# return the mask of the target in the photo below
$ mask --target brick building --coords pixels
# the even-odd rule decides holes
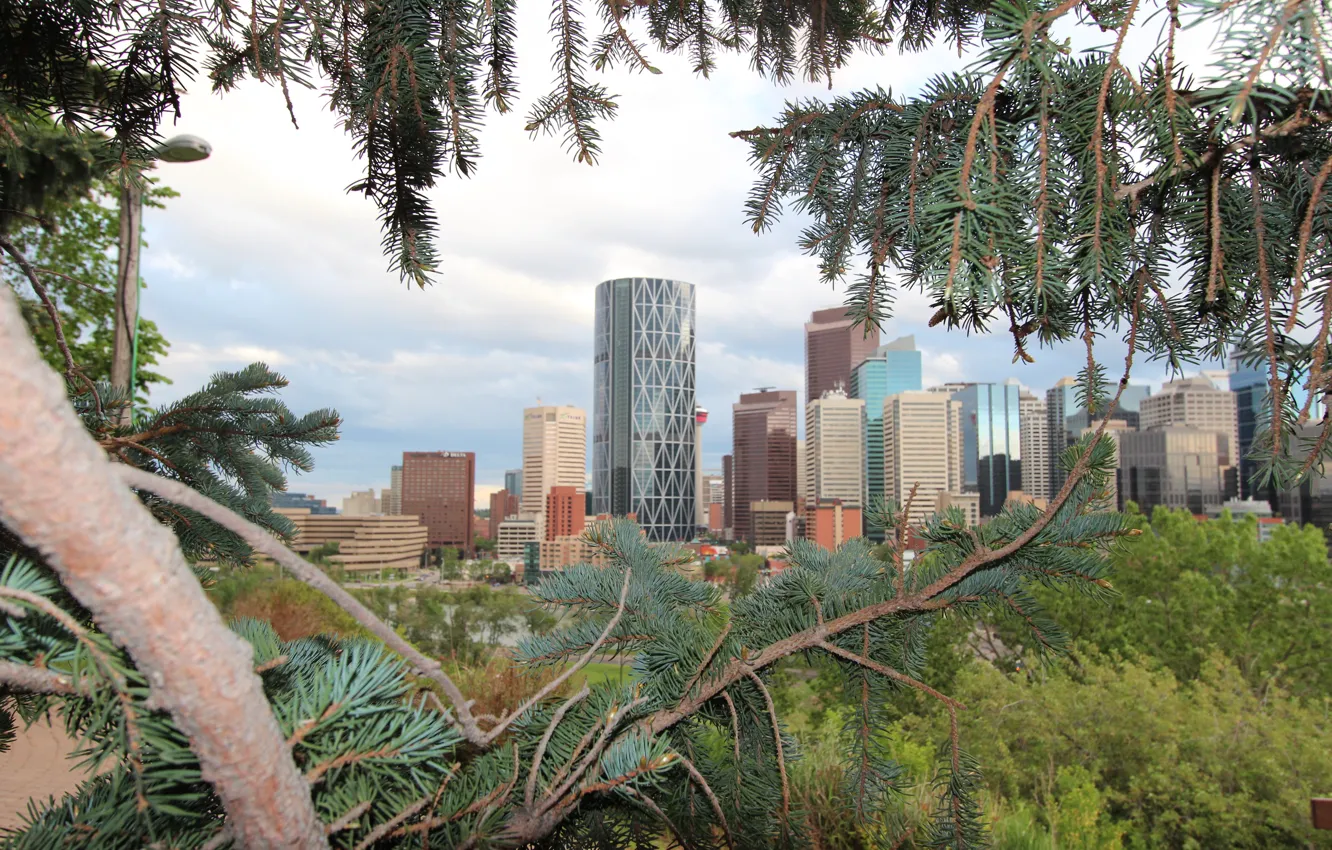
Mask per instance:
[[[471,557],[474,549],[475,516],[473,510],[475,487],[475,452],[407,452],[403,453],[401,504],[402,515],[416,515],[428,530],[428,544],[431,548],[450,546],[459,549],[465,557]]]

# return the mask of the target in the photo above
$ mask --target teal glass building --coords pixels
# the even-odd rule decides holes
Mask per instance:
[[[1003,384],[985,383],[971,384],[953,394],[952,398],[962,403],[961,422],[964,467],[963,472],[963,488],[980,494],[980,512],[982,516],[994,516],[1001,510],[1010,491],[1021,490],[1021,451],[1019,401],[1021,388],[1017,382]]]
[[[922,355],[915,347],[914,336],[905,336],[879,347],[874,354],[853,368],[848,389],[848,397],[865,400],[866,486],[866,506],[874,506],[882,499],[884,486],[883,406],[885,398],[899,393],[922,390]],[[883,539],[883,529],[866,527],[868,538],[878,541]]]

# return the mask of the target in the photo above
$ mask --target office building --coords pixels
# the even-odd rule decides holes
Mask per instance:
[[[1050,467],[1049,456],[1049,427],[1046,401],[1028,392],[1022,391],[1019,396],[1019,420],[1021,459],[1021,490],[1032,498],[1047,499],[1051,497],[1049,482]]]
[[[1238,475],[1236,451],[1238,446],[1238,421],[1235,395],[1227,389],[1218,388],[1208,377],[1199,376],[1165,383],[1159,392],[1142,401],[1140,427],[1143,431],[1162,426],[1186,426],[1215,433],[1223,437],[1218,444],[1218,464],[1227,478],[1226,493],[1228,497],[1238,492]]]
[[[271,499],[272,507],[276,509],[301,510],[307,510],[314,515],[336,515],[338,512],[337,508],[327,505],[325,500],[316,498],[304,493],[290,493],[283,491],[273,491]]]
[[[549,541],[560,537],[577,536],[583,533],[585,526],[585,504],[583,494],[578,488],[562,486],[551,487],[546,499],[543,534],[541,539]]]
[[[436,451],[431,452],[407,452],[403,453],[401,502],[402,514],[418,517],[428,528],[428,542],[431,547],[454,547],[465,557],[470,557],[474,547],[474,523],[475,453]]]
[[[734,528],[733,494],[734,490],[733,455],[723,455],[722,461],[723,465],[723,517],[725,536],[729,539],[733,538]]]
[[[853,368],[848,388],[848,396],[865,401],[866,496],[864,506],[874,506],[883,496],[883,467],[882,420],[883,402],[889,395],[922,390],[922,353],[915,349],[914,336],[904,336],[880,347],[864,361]],[[871,528],[866,530],[870,539],[880,541],[884,538],[882,529]]]
[[[1065,377],[1058,380],[1046,393],[1047,424],[1049,443],[1048,459],[1049,475],[1049,492],[1051,497],[1061,489],[1066,479],[1066,472],[1060,464],[1060,458],[1067,447],[1075,443],[1082,431],[1093,422],[1104,418],[1104,411],[1089,413],[1079,399],[1082,389],[1076,378]],[[1141,403],[1150,396],[1150,387],[1129,384],[1124,389],[1112,418],[1124,421],[1129,429],[1140,428]]]
[[[523,424],[523,479],[520,509],[524,515],[534,516],[543,511],[547,493],[554,487],[571,487],[581,494],[585,486],[587,414],[581,408],[567,406],[539,406],[525,409]]]
[[[708,506],[709,515],[708,532],[715,536],[726,537],[726,527],[724,523],[724,504],[720,502],[713,503]]]
[[[733,405],[733,424],[732,487],[734,534],[736,539],[754,543],[755,528],[752,521],[751,504],[757,502],[780,502],[794,504],[797,497],[796,437],[797,433],[797,391],[762,390],[741,395],[739,402]]]
[[[793,526],[795,519],[794,502],[789,500],[760,500],[747,504],[746,520],[752,522],[751,543],[755,546],[782,546],[794,537]]]
[[[827,499],[808,504],[805,514],[805,538],[826,549],[835,549],[848,540],[862,536],[863,513],[861,508],[846,505],[839,499]]]
[[[1237,441],[1235,457],[1238,466],[1237,483],[1241,497],[1266,500],[1275,510],[1280,510],[1282,497],[1272,487],[1260,488],[1254,479],[1262,462],[1261,458],[1250,457],[1255,441],[1260,434],[1270,429],[1271,409],[1269,404],[1270,384],[1270,368],[1265,359],[1253,361],[1234,356],[1230,359],[1229,389],[1236,399]],[[1289,398],[1287,406],[1301,411],[1309,395],[1298,377],[1287,390]],[[1310,420],[1317,421],[1323,417],[1323,405],[1316,401],[1310,408]],[[1285,380],[1284,371],[1280,376]]]
[[[313,550],[331,543],[338,544],[338,551],[328,556],[328,560],[354,576],[363,576],[388,570],[414,570],[422,567],[426,552],[428,530],[415,516],[353,515],[312,514],[310,509],[277,509],[278,513],[290,520],[296,529],[289,546],[297,553],[306,556]]]
[[[519,564],[524,562],[528,543],[539,543],[537,526],[535,520],[515,518],[505,520],[499,524],[496,541],[496,559],[511,564]]]
[[[987,383],[971,384],[951,396],[961,403],[961,421],[964,462],[963,490],[974,490],[980,494],[980,508],[983,518],[999,514],[1010,490],[1022,490],[1019,386],[1015,380],[1003,384]]]
[[[391,467],[390,478],[391,483],[388,494],[381,499],[381,504],[386,515],[401,515],[402,475],[402,466],[396,465]],[[383,500],[387,500],[388,504],[384,505]]]
[[[595,291],[593,448],[593,505],[596,513],[618,516],[635,513],[649,541],[689,541],[696,532],[695,483],[695,296],[693,284],[653,278],[628,278],[602,282]]]
[[[497,540],[499,524],[505,520],[518,515],[520,510],[518,497],[504,488],[490,495],[489,502],[490,508],[487,526],[488,530],[487,536],[493,541]]]
[[[795,445],[795,468],[796,472],[795,501],[797,513],[802,513],[804,503],[808,496],[808,484],[806,476],[807,469],[806,458],[806,439],[797,439]]]
[[[700,406],[695,408],[695,485],[696,527],[701,528],[707,526],[707,493],[704,488],[704,478],[702,464],[702,435],[703,425],[707,423],[708,411]]]
[[[1105,429],[1101,439],[1110,441],[1115,450],[1116,468],[1107,485],[1107,491],[1103,498],[1101,507],[1106,510],[1124,510],[1124,472],[1120,442],[1120,437],[1123,433],[1135,430],[1129,427],[1125,420],[1112,419],[1105,423]],[[1089,425],[1078,434],[1079,438],[1091,435],[1100,427],[1100,421]]]
[[[908,515],[911,525],[921,525],[934,511],[939,493],[960,493],[962,489],[963,466],[961,426],[960,420],[962,405],[948,394],[927,391],[894,394],[885,399],[882,418],[884,457],[884,499],[903,507],[914,485],[916,491]]]
[[[813,311],[810,322],[805,324],[806,401],[821,398],[824,392],[848,386],[852,370],[875,352],[879,345],[879,330],[870,324],[857,325],[848,317],[846,306]]]
[[[351,495],[343,499],[342,514],[346,516],[363,516],[381,514],[381,499],[376,497],[373,488],[365,491],[353,491]]]
[[[504,489],[521,500],[523,489],[523,471],[521,468],[518,469],[505,470]]]
[[[865,400],[849,398],[841,390],[832,390],[806,406],[805,441],[805,488],[801,495],[809,506],[834,501],[847,508],[862,509],[865,504]]]
[[[956,508],[962,512],[966,526],[971,527],[979,525],[981,519],[979,494],[974,492],[968,493],[942,492],[936,495],[934,503],[935,513],[941,513],[950,508]]]
[[[1227,498],[1225,469],[1219,462],[1224,455],[1225,435],[1217,431],[1208,431],[1185,425],[1153,426],[1144,431],[1124,431],[1117,434],[1123,499],[1135,501],[1142,512],[1149,515],[1158,504],[1171,509],[1183,508],[1196,515],[1204,514],[1209,508],[1219,507]]]

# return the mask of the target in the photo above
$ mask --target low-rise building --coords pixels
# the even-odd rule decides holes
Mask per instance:
[[[792,539],[791,529],[788,525],[788,518],[794,521],[794,501],[756,501],[751,503],[749,513],[752,519],[753,542],[755,546],[782,546]]]
[[[963,512],[967,526],[972,527],[979,525],[981,519],[980,494],[975,492],[958,493],[945,491],[937,494],[935,501],[935,512],[939,513],[951,507],[957,507]]]
[[[327,558],[349,573],[362,574],[387,570],[413,570],[422,566],[427,546],[427,528],[414,516],[392,516],[376,515],[358,516],[315,514],[309,509],[276,509],[276,513],[287,517],[297,529],[290,546],[299,554],[307,555],[314,549],[336,542],[339,550]]]
[[[862,536],[862,509],[858,506],[845,505],[841,499],[821,499],[807,506],[805,520],[805,538],[826,549],[835,549],[847,541]]]
[[[512,518],[504,520],[499,524],[496,542],[496,556],[497,560],[514,565],[523,563],[526,552],[526,543],[539,540],[536,520]]]

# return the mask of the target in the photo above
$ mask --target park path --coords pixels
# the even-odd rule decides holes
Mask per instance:
[[[18,730],[17,738],[7,753],[0,754],[0,827],[20,826],[30,799],[44,801],[53,796],[57,798],[74,791],[85,776],[67,756],[75,749],[75,742],[66,736],[62,722],[57,718],[54,727],[48,718],[43,718],[25,730]]]

